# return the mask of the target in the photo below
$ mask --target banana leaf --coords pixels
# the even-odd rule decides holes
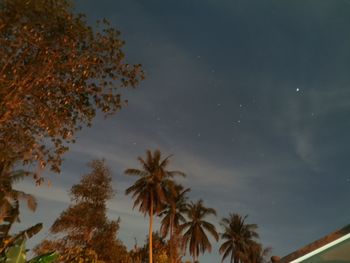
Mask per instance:
[[[6,259],[3,259],[5,260],[0,263],[24,263],[26,262],[26,258],[25,241],[24,239],[17,241],[14,245],[10,247],[6,253]]]
[[[57,252],[51,252],[41,255],[38,256],[34,258],[27,262],[30,263],[50,263],[56,260],[58,257],[59,256]]]

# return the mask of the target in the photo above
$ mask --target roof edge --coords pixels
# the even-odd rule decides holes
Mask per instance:
[[[350,233],[350,224],[346,226],[315,241],[291,253],[282,258],[279,262],[282,263],[288,263],[296,259],[304,256],[312,252],[313,251],[323,247],[327,245],[327,244],[335,241]]]

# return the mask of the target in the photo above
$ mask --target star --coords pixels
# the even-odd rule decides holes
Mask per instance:
[[[301,90],[298,88],[296,88],[296,92],[299,92]]]

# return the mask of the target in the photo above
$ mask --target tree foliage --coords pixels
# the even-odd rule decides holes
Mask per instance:
[[[216,211],[212,208],[208,208],[203,205],[203,201],[200,200],[196,202],[191,202],[187,205],[187,209],[186,214],[188,218],[187,222],[181,225],[181,231],[185,233],[183,233],[183,244],[186,249],[188,245],[190,254],[193,256],[193,262],[197,261],[200,253],[204,253],[207,251],[211,252],[212,247],[206,232],[207,232],[218,242],[219,236],[214,225],[207,221],[206,222],[206,217],[212,215],[216,216]]]
[[[262,248],[255,241],[259,236],[257,232],[257,224],[247,224],[245,221],[247,216],[243,217],[238,214],[230,214],[228,218],[223,218],[221,222],[223,229],[221,236],[223,242],[219,250],[220,254],[223,254],[222,261],[230,255],[230,263],[240,263],[252,263],[256,260],[261,256]]]
[[[187,203],[188,199],[186,195],[190,190],[189,188],[184,189],[182,185],[177,184],[174,186],[175,190],[175,194],[171,197],[169,201],[164,207],[159,216],[163,216],[161,223],[161,229],[160,231],[163,237],[167,236],[167,235],[171,236],[179,229],[181,224],[186,222],[185,214],[187,210]]]
[[[53,262],[58,258],[58,254],[55,252],[51,252],[41,255],[38,256],[27,261],[27,251],[25,245],[25,238],[21,238],[11,245],[7,251],[0,256],[0,262],[5,263],[49,263]]]
[[[184,189],[183,185],[177,184],[175,186],[175,194],[171,196],[170,200],[165,206],[160,215],[162,217],[161,224],[160,232],[162,237],[166,237],[169,233],[169,246],[170,262],[173,263],[181,262],[181,254],[180,252],[182,248],[182,238],[180,234],[180,225],[186,222],[185,214],[187,210],[187,203],[188,199],[186,195],[191,190],[188,188]]]
[[[152,234],[153,250],[153,262],[162,263],[160,262],[166,263],[170,263],[170,249],[169,242],[166,241],[159,232],[153,232]],[[149,263],[149,237],[147,237],[145,241],[145,244],[141,247],[137,247],[136,243],[134,248],[130,253],[132,257],[132,263]]]
[[[171,196],[176,194],[173,178],[176,176],[185,176],[185,174],[179,171],[168,171],[167,168],[171,156],[162,159],[160,150],[156,150],[152,153],[149,149],[146,152],[146,159],[139,157],[137,157],[143,169],[137,169],[131,168],[126,170],[125,174],[139,177],[133,185],[126,189],[126,194],[131,194],[134,199],[134,208],[139,205],[139,211],[145,214],[148,214],[150,219],[149,228],[149,262],[153,262],[152,245],[152,237],[153,215],[159,215],[167,204],[171,202]]]
[[[255,241],[252,241],[248,248],[247,257],[246,255],[245,263],[266,263],[270,262],[269,257],[271,250],[271,248],[263,248],[262,244],[259,243]]]
[[[17,200],[11,207],[11,208],[3,219],[3,221],[0,225],[0,255],[3,256],[8,250],[10,248],[14,245],[20,240],[28,239],[39,232],[42,228],[42,224],[40,223],[19,232],[15,234],[11,233],[11,229],[14,223],[19,222],[19,203]]]
[[[122,47],[124,43],[120,38],[120,33],[105,20],[97,25],[97,29],[93,30],[86,22],[83,15],[73,13],[70,1],[66,0],[0,0],[0,166],[22,161],[26,164],[31,163],[37,163],[42,168],[48,166],[57,173],[60,169],[62,155],[68,148],[67,143],[74,142],[75,134],[84,125],[90,125],[97,111],[101,111],[107,115],[115,113],[125,104],[120,95],[119,87],[135,87],[144,76],[140,65],[130,65],[125,62]]]
[[[115,221],[108,220],[106,214],[107,210],[106,206],[106,202],[113,197],[114,193],[112,186],[112,179],[110,171],[106,166],[103,160],[94,160],[89,165],[92,169],[91,173],[84,175],[79,184],[74,185],[71,189],[70,193],[73,204],[66,209],[53,224],[50,230],[51,234],[56,235],[57,239],[44,241],[35,251],[43,253],[49,250],[55,249],[59,251],[61,255],[60,262],[79,262],[79,258],[90,258],[91,262],[98,260],[102,262],[119,263],[127,262],[127,252],[125,247],[117,238],[117,234],[119,227],[119,220]]]
[[[0,255],[4,256],[8,249],[16,244],[20,240],[24,239],[29,238],[41,230],[42,224],[40,223],[27,229],[15,234],[10,232],[13,224],[19,222],[19,217],[20,213],[19,209],[20,205],[20,200],[27,202],[27,207],[33,211],[36,209],[37,204],[36,200],[33,196],[22,191],[19,191],[13,188],[13,184],[21,180],[26,176],[26,172],[20,170],[11,172],[3,166],[3,170],[0,169]]]
[[[15,171],[11,171],[8,167],[0,167],[0,223],[1,225],[6,217],[11,217],[11,213],[12,215],[15,210],[19,215],[19,205],[18,200],[26,201],[28,207],[31,211],[35,211],[37,204],[36,200],[33,196],[22,191],[17,190],[12,187],[17,182],[23,179],[28,174],[24,171],[20,170]]]

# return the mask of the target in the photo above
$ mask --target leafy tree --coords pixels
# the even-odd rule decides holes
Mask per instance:
[[[76,246],[66,247],[64,243],[60,240],[58,241],[48,240],[44,240],[41,244],[34,249],[35,253],[38,254],[47,253],[45,252],[59,249],[60,255],[55,262],[63,262],[82,263],[80,262],[89,263],[106,263],[103,261],[98,259],[98,255],[93,249],[89,248],[84,248]]]
[[[248,257],[253,251],[257,249],[257,245],[253,240],[259,237],[257,231],[257,224],[246,224],[245,221],[247,216],[243,217],[237,214],[230,214],[228,218],[223,218],[221,224],[223,228],[223,233],[221,233],[221,237],[224,241],[219,250],[220,254],[223,254],[222,261],[223,261],[231,254],[230,258],[230,262],[238,263],[241,262],[246,262]],[[261,250],[261,246],[259,249]]]
[[[153,254],[153,258],[154,262],[158,263],[162,262],[164,263],[168,263],[170,262],[169,257],[169,249],[170,251],[169,243],[162,237],[158,231],[152,233],[152,238],[153,248],[152,252]],[[149,253],[149,237],[146,238],[145,244],[141,250],[142,258],[142,262],[144,263],[148,263]]]
[[[172,196],[169,203],[166,204],[163,210],[160,214],[160,216],[163,216],[161,223],[161,228],[160,230],[163,237],[167,236],[169,233],[170,258],[172,263],[179,261],[178,257],[179,257],[178,249],[179,243],[179,235],[180,225],[186,222],[185,216],[184,216],[187,210],[187,201],[188,199],[186,195],[190,190],[189,188],[185,189],[182,185],[178,184],[175,187],[176,194]]]
[[[263,246],[261,244],[254,241],[252,241],[249,245],[248,250],[248,254],[245,260],[243,261],[246,263],[265,263],[270,262],[268,258],[269,254],[270,254],[271,250],[270,248],[263,248]]]
[[[152,237],[153,244],[154,262],[161,263],[169,263],[169,248],[170,250],[169,243],[165,240],[164,240],[158,232],[154,233],[153,234],[153,239]],[[146,244],[146,246],[147,248],[149,244]]]
[[[127,169],[125,172],[126,175],[133,175],[139,177],[133,185],[126,189],[126,193],[127,195],[132,193],[132,197],[135,199],[134,204],[134,208],[139,205],[139,211],[145,214],[148,214],[150,219],[149,224],[149,262],[153,263],[152,245],[153,219],[154,214],[159,215],[164,208],[165,205],[170,202],[170,195],[175,194],[174,184],[173,180],[174,176],[186,176],[181,171],[168,171],[167,169],[171,155],[163,159],[162,160],[160,151],[156,149],[153,153],[149,150],[147,150],[145,160],[140,157],[138,159],[142,166],[142,169]]]
[[[68,150],[68,143],[74,142],[75,133],[85,125],[90,126],[98,110],[107,115],[116,113],[126,102],[122,100],[119,87],[135,87],[144,76],[140,65],[130,65],[124,62],[125,54],[121,51],[124,43],[120,38],[120,33],[108,24],[106,20],[96,25],[97,31],[87,25],[83,15],[72,13],[71,0],[0,0],[0,167],[11,166],[20,161],[26,164],[38,164],[39,169],[49,166],[53,171],[59,172],[63,154]],[[41,178],[37,177],[39,173],[35,172],[35,178],[40,182]]]
[[[103,160],[94,160],[89,165],[92,169],[91,173],[84,175],[79,184],[74,185],[71,189],[70,193],[73,204],[66,209],[53,224],[50,230],[51,234],[57,235],[57,240],[45,240],[35,251],[42,253],[48,250],[56,249],[62,255],[59,262],[79,262],[79,258],[91,259],[93,261],[97,259],[103,262],[114,263],[121,263],[127,262],[125,258],[126,249],[117,238],[117,232],[119,228],[119,220],[115,221],[108,220],[106,214],[106,202],[114,196],[114,192],[112,188],[112,179],[110,170],[107,168]]]
[[[183,236],[183,242],[185,249],[189,244],[189,251],[193,258],[193,262],[197,262],[200,253],[204,253],[208,250],[210,252],[212,248],[211,244],[207,236],[206,232],[212,235],[217,242],[219,238],[219,236],[214,225],[204,220],[208,215],[216,215],[216,211],[214,209],[205,207],[202,200],[200,200],[195,203],[191,202],[187,205],[187,209],[186,214],[188,218],[188,222],[184,223],[181,227],[181,231],[184,231]]]
[[[135,243],[133,249],[130,250],[129,253],[130,258],[132,263],[143,263],[147,258],[148,260],[148,247],[145,248],[145,246],[143,247],[138,246],[136,236],[135,239]],[[149,240],[148,238],[147,240]]]

